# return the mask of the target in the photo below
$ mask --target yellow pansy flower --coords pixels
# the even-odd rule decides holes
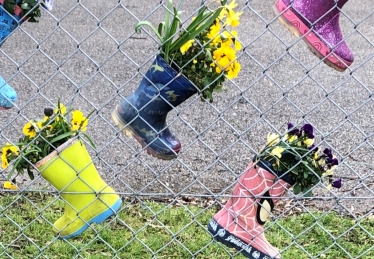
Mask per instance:
[[[267,140],[267,145],[270,146],[274,145],[280,141],[280,136],[278,134],[274,133],[268,133]]]
[[[296,135],[291,135],[287,134],[286,133],[285,138],[288,142],[292,143],[298,139],[298,136]]]
[[[230,66],[228,71],[227,76],[229,79],[233,79],[237,77],[241,69],[241,67],[240,63],[235,60]]]
[[[82,115],[84,114],[79,110],[77,110],[72,112],[72,119],[71,123],[72,127],[73,130],[77,130],[81,129],[81,131],[86,131],[87,129],[87,127],[88,119]]]
[[[313,139],[306,139],[302,142],[308,147],[312,145],[313,145],[315,140]]]
[[[8,160],[8,156],[12,154],[14,154],[18,155],[19,153],[19,151],[17,147],[12,145],[11,144],[7,142],[6,144],[7,145],[2,147],[2,158],[1,156],[2,162],[2,167],[3,169],[7,168],[9,164]]]
[[[17,187],[12,183],[7,181],[3,183],[5,184],[3,185],[5,189],[17,190]]]
[[[195,40],[193,39],[188,41],[180,47],[180,51],[182,54],[183,55],[187,52],[194,42]]]
[[[9,163],[6,156],[3,154],[1,158],[2,162],[2,168],[5,169],[8,167]]]
[[[28,137],[32,138],[36,136],[36,132],[37,126],[33,121],[29,121],[28,124],[27,122],[23,128],[23,132],[25,136],[30,136]]]
[[[237,31],[230,31],[232,32],[228,32],[229,36],[229,37],[234,45],[235,50],[241,50],[242,48],[242,46],[238,39],[238,35]]]
[[[275,147],[274,147],[271,152],[272,155],[277,157],[280,158],[282,157],[282,153],[285,149],[281,147],[277,147],[279,146]]]
[[[219,36],[221,30],[221,26],[219,22],[219,19],[216,19],[216,22],[210,27],[209,32],[207,35],[207,36],[209,39],[213,39],[217,37],[218,36]]]

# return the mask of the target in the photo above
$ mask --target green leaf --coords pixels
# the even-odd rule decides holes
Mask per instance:
[[[140,34],[141,32],[141,30],[140,30],[142,26],[147,26],[151,28],[152,30],[156,35],[159,39],[161,44],[163,44],[164,39],[163,38],[158,32],[156,29],[150,22],[146,21],[142,21],[138,22],[135,26],[135,29],[136,33]]]
[[[312,192],[313,191],[309,190],[302,196],[307,197],[312,197]]]
[[[167,8],[165,16],[165,26],[164,31],[165,35],[164,36],[169,32],[170,24],[170,13],[172,9],[173,5],[173,4],[172,0],[169,0],[167,6]],[[164,41],[165,40],[168,38],[164,37]]]
[[[173,20],[168,32],[165,32],[165,41],[162,46],[164,51],[164,58],[166,62],[169,62],[169,56],[171,44],[174,37],[177,31],[180,20],[178,15],[178,11],[174,8],[174,16]]]
[[[89,141],[90,145],[96,149],[96,147],[91,138],[86,134],[82,132],[82,135]]]
[[[75,133],[74,132],[70,132],[70,131],[65,133],[61,135],[60,135],[49,141],[51,144],[58,141],[70,136],[71,136]]]
[[[163,35],[163,33],[165,30],[164,31],[165,26],[165,22],[161,22],[158,27],[158,31],[159,35]]]
[[[295,184],[297,185],[294,185],[293,189],[294,193],[295,194],[299,194],[301,191],[301,186],[299,184]]]
[[[34,175],[32,171],[31,171],[29,167],[27,168],[27,172],[31,180],[35,179],[34,178]]]

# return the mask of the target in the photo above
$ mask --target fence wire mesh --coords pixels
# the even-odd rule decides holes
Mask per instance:
[[[373,157],[373,112],[374,108],[372,71],[373,65],[373,33],[374,11],[370,0],[349,1],[340,12],[340,25],[347,44],[355,55],[354,63],[343,73],[333,70],[312,54],[302,39],[295,37],[280,24],[272,9],[274,1],[238,1],[238,10],[243,11],[237,31],[243,48],[237,56],[242,68],[237,79],[224,81],[228,91],[214,94],[214,102],[201,102],[199,94],[195,95],[168,113],[167,124],[182,142],[182,150],[174,160],[161,160],[149,155],[134,138],[125,137],[111,119],[111,112],[120,101],[134,92],[158,53],[159,41],[151,30],[144,28],[140,35],[135,32],[134,25],[141,20],[147,20],[157,24],[164,19],[167,2],[139,0],[76,1],[58,0],[51,11],[42,10],[40,23],[24,23],[11,33],[0,49],[0,74],[19,94],[14,108],[2,112],[0,133],[2,143],[15,143],[22,133],[22,127],[30,119],[43,116],[42,112],[45,106],[55,107],[59,97],[66,106],[76,107],[86,114],[96,110],[90,117],[87,131],[96,145],[96,149],[83,140],[100,175],[121,197],[122,205],[118,212],[103,223],[90,225],[87,231],[72,239],[60,240],[52,232],[53,224],[64,212],[63,196],[39,175],[32,181],[26,175],[17,177],[18,190],[0,189],[0,258],[244,258],[241,252],[213,240],[207,229],[208,222],[228,200],[236,183],[254,156],[263,147],[268,132],[282,133],[287,121],[298,125],[309,123],[313,125],[319,138],[318,143],[331,148],[341,161],[335,174],[343,179],[343,188],[328,190],[322,183],[314,188],[312,198],[296,196],[290,191],[279,199],[264,230],[269,242],[278,248],[282,258],[358,258],[367,259],[374,258],[373,187],[374,182]],[[182,20],[187,23],[197,14],[201,1],[194,0],[181,3]],[[5,170],[0,174],[0,180],[5,180],[9,171]],[[78,177],[84,182],[91,180]],[[97,205],[88,201],[88,206]]]

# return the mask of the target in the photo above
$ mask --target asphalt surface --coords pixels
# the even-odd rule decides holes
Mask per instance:
[[[17,90],[19,99],[15,108],[2,112],[0,127],[1,142],[17,141],[28,118],[42,117],[43,107],[56,104],[59,97],[66,104],[83,110],[86,114],[95,109],[99,111],[90,120],[88,133],[94,140],[98,148],[97,152],[89,149],[102,176],[124,195],[145,194],[153,196],[173,194],[219,195],[229,193],[236,179],[243,171],[254,155],[264,144],[269,131],[283,131],[287,122],[291,121],[296,124],[311,123],[323,138],[321,144],[333,147],[338,157],[344,159],[335,174],[343,178],[344,184],[342,190],[330,192],[318,187],[315,196],[332,198],[315,204],[328,208],[335,203],[334,196],[340,197],[341,209],[347,212],[373,212],[368,198],[373,199],[373,140],[374,100],[372,96],[374,88],[373,77],[374,7],[369,0],[352,0],[346,4],[341,20],[341,26],[347,42],[356,57],[350,69],[343,73],[332,70],[309,52],[304,42],[296,38],[276,20],[272,10],[273,1],[238,1],[244,12],[237,30],[244,49],[239,58],[242,68],[240,76],[231,83],[227,82],[227,92],[214,94],[214,103],[203,103],[197,94],[178,107],[179,115],[174,111],[169,114],[170,127],[182,141],[183,149],[177,159],[170,161],[162,161],[145,154],[134,139],[123,137],[114,126],[109,114],[121,99],[134,91],[157,52],[157,42],[151,32],[138,35],[134,30],[134,24],[139,20],[148,19],[156,24],[163,19],[163,9],[158,0],[127,0],[118,5],[118,0],[94,1],[84,0],[80,1],[58,0],[50,13],[42,11],[43,16],[38,24],[25,23],[10,36],[0,50],[0,73]],[[181,9],[185,10],[184,19],[192,15],[199,6],[200,0],[184,1]],[[25,181],[23,186],[31,191],[49,186],[41,179],[33,182]]]

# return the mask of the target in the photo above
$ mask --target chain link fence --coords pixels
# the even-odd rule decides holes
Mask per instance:
[[[164,19],[166,1],[127,0],[85,1],[58,0],[50,12],[43,10],[40,23],[24,23],[11,34],[0,49],[0,75],[18,92],[18,101],[12,109],[1,112],[0,131],[2,143],[15,142],[22,133],[22,127],[30,118],[43,117],[42,110],[47,106],[55,106],[59,97],[66,106],[73,106],[87,114],[95,110],[89,121],[87,132],[96,145],[96,150],[86,141],[89,153],[100,175],[122,198],[122,205],[117,214],[101,224],[91,225],[85,233],[78,237],[66,240],[58,240],[52,232],[53,224],[63,213],[63,204],[59,193],[39,175],[32,181],[26,175],[17,177],[18,191],[0,189],[0,258],[244,258],[239,252],[213,240],[207,230],[208,221],[227,201],[236,182],[254,156],[263,147],[268,132],[282,133],[288,121],[298,125],[308,123],[313,125],[319,138],[318,143],[331,148],[341,161],[335,174],[343,179],[343,187],[338,190],[327,190],[322,184],[316,187],[311,198],[296,196],[290,191],[278,201],[264,232],[271,243],[279,248],[282,258],[358,258],[367,259],[374,258],[373,183],[373,135],[374,108],[372,71],[373,65],[374,11],[370,0],[350,1],[342,9],[340,22],[347,44],[355,55],[355,61],[344,73],[338,72],[327,66],[310,52],[301,38],[296,38],[279,23],[272,9],[273,1],[250,1],[238,0],[238,10],[243,11],[237,31],[243,48],[237,56],[242,68],[237,79],[225,81],[227,91],[214,94],[214,103],[201,102],[199,94],[194,95],[168,114],[167,121],[169,127],[181,141],[183,147],[176,158],[168,161],[151,157],[135,139],[124,137],[111,119],[111,112],[122,99],[132,94],[151,65],[158,51],[158,41],[153,32],[146,28],[138,35],[133,26],[143,19],[157,24]],[[180,7],[183,20],[187,22],[197,13],[201,0],[183,1]],[[0,173],[0,180],[5,181],[8,171]]]

